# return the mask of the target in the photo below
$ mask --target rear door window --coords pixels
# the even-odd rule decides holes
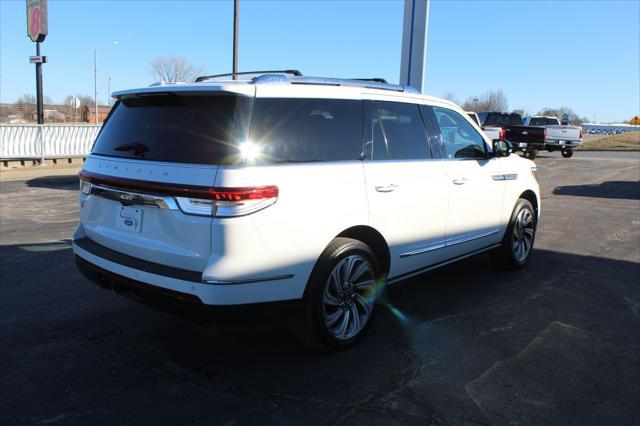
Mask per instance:
[[[362,103],[358,100],[320,99],[257,98],[254,103],[249,140],[254,145],[256,154],[253,159],[255,163],[286,163],[332,161],[349,161],[360,160],[362,155]]]
[[[242,139],[251,98],[229,95],[156,93],[130,97],[117,102],[96,139],[92,152],[94,154],[115,157],[168,162],[208,164],[230,164],[238,159],[237,142]]]
[[[397,160],[427,159],[431,157],[430,149],[427,142],[427,136],[425,126],[418,105],[398,102],[376,101],[376,105],[379,119],[382,124],[383,131],[386,138],[390,160]]]

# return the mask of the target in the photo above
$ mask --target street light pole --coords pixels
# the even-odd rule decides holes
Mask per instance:
[[[107,98],[108,104],[108,106],[111,106],[111,98],[110,94],[111,92],[110,87],[111,77],[108,77],[108,85],[107,92],[108,100]]]
[[[233,62],[232,67],[233,79],[235,80],[237,79],[238,65],[238,26],[239,4],[239,0],[234,0],[234,13],[233,36]]]
[[[94,87],[95,109],[95,122],[94,124],[98,125],[98,99],[97,78],[97,56],[96,49],[94,49]]]

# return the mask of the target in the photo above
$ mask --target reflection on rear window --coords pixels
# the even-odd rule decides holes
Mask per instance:
[[[237,141],[241,133],[244,109],[248,109],[250,99],[229,95],[200,95],[194,94],[182,95],[163,93],[129,98],[117,103],[96,140],[92,153],[107,156],[169,162],[211,164],[226,164],[234,162],[238,157]]]
[[[486,118],[483,124],[486,126],[509,126],[522,125],[523,123],[522,119],[520,115],[515,113],[489,113]]]
[[[540,117],[532,117],[529,123],[530,126],[542,126],[553,125],[557,125],[559,124],[558,120],[554,118]]]

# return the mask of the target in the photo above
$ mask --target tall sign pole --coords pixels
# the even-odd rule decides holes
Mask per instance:
[[[239,0],[234,0],[234,12],[233,35],[233,62],[232,66],[233,80],[237,79],[238,65],[238,27],[239,5]]]
[[[36,69],[36,94],[37,116],[37,124],[44,124],[42,74],[42,64],[47,62],[46,56],[41,56],[40,43],[44,41],[48,33],[47,10],[47,0],[26,0],[27,24],[28,35],[31,40],[36,43],[36,56],[30,56],[30,63],[35,63]]]
[[[97,53],[95,48],[94,51],[94,88],[95,110],[95,120],[94,124],[97,125],[98,123],[98,102],[97,69]]]
[[[400,76],[400,84],[412,86],[422,93],[424,84],[427,48],[427,41],[429,6],[430,0],[405,0],[403,27],[402,50]]]

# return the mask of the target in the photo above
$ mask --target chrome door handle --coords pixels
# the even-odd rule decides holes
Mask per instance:
[[[466,178],[462,178],[458,179],[453,179],[452,182],[456,185],[462,185],[468,182],[468,179]]]
[[[386,185],[376,186],[375,189],[377,192],[381,192],[385,193],[387,192],[391,192],[397,189],[398,187],[398,185],[394,184],[390,184]]]

